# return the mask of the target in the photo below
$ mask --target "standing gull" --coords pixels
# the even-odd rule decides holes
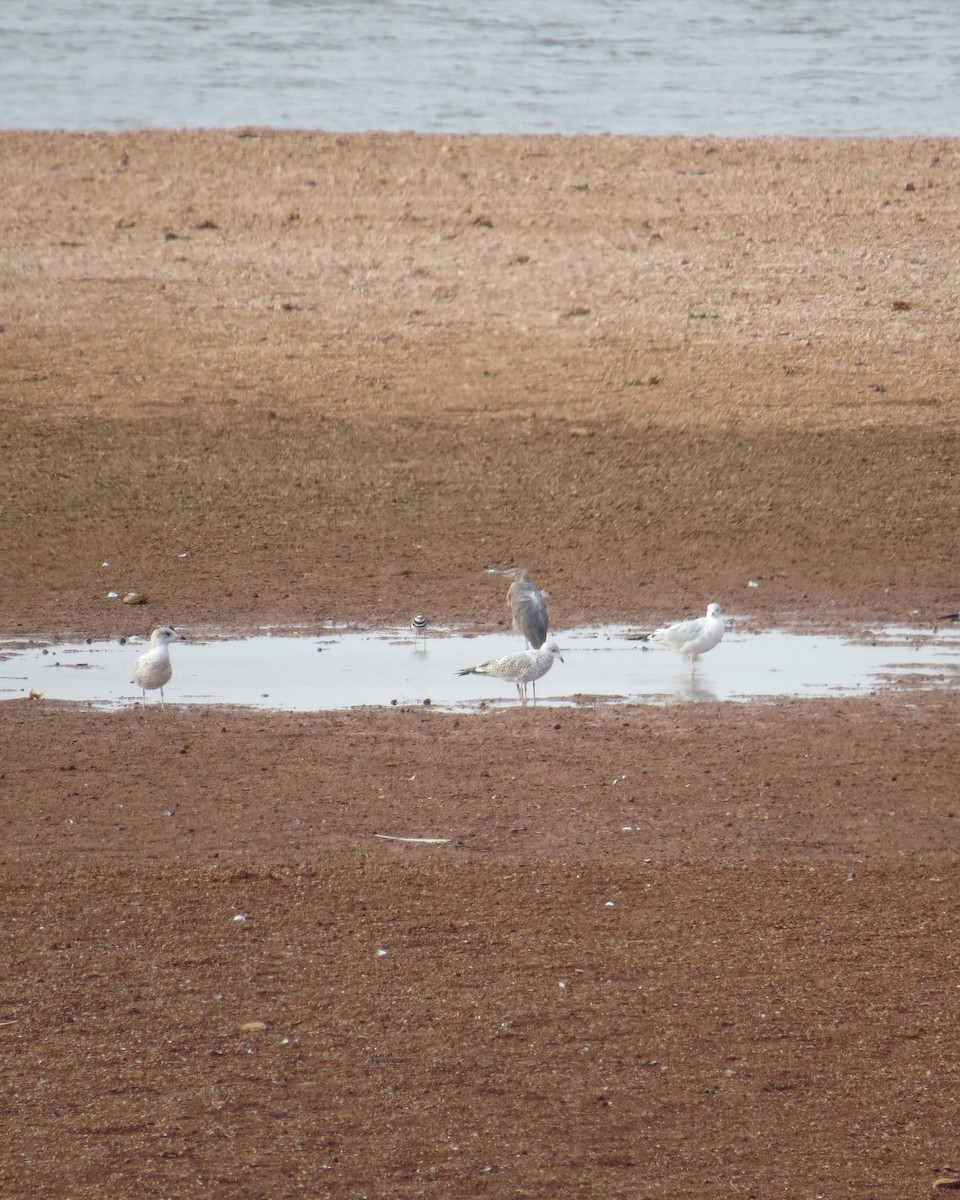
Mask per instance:
[[[516,684],[521,702],[525,706],[527,702],[527,684],[535,682],[549,671],[555,659],[563,660],[557,643],[551,641],[539,649],[529,649],[484,662],[474,667],[466,668],[456,672],[461,676],[474,674],[500,678]]]
[[[695,670],[696,660],[698,656],[714,648],[722,639],[725,627],[720,605],[714,602],[708,605],[705,617],[682,621],[659,629],[649,634],[648,640],[664,646],[688,658],[691,664],[691,675]]]
[[[133,678],[143,691],[143,703],[146,704],[146,690],[159,689],[161,708],[163,708],[163,688],[172,678],[172,668],[169,655],[169,643],[179,637],[172,626],[164,626],[153,630],[150,639],[150,648],[140,656],[134,669]]]
[[[522,566],[506,569],[487,569],[487,573],[509,578],[513,581],[507,591],[507,602],[511,610],[513,622],[513,629],[525,638],[529,647],[536,650],[543,646],[547,636],[548,624],[548,615],[545,597],[531,581],[527,569]]]

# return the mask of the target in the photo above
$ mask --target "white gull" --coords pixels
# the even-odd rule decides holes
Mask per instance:
[[[147,690],[159,689],[161,707],[163,707],[163,687],[172,679],[172,668],[169,655],[169,642],[177,639],[178,635],[172,626],[164,626],[153,630],[150,639],[150,648],[138,658],[132,678],[143,690],[143,701],[145,706]]]
[[[705,617],[686,620],[661,628],[649,634],[648,639],[690,659],[691,673],[695,670],[696,660],[698,656],[714,648],[721,640],[724,634],[725,627],[720,605],[714,602],[708,605]]]

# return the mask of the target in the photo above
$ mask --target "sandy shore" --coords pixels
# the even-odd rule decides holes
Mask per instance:
[[[952,1101],[957,1023],[958,700],[950,691],[760,706],[697,704],[660,709],[514,710],[476,718],[417,712],[281,715],[178,709],[173,679],[166,711],[100,713],[26,699],[0,703],[6,982],[0,1025],[10,1136],[0,1140],[4,1196],[271,1196],[923,1196],[945,1163],[960,1164]],[[0,633],[123,637],[168,621],[189,630],[345,621],[378,626],[426,611],[434,622],[491,631],[505,624],[503,594],[482,568],[524,562],[550,594],[555,628],[605,620],[646,624],[702,610],[710,599],[747,622],[809,626],[929,625],[960,605],[957,514],[960,143],[947,140],[857,141],[337,136],[240,130],[202,134],[0,134],[0,415]],[[431,848],[374,838],[377,833],[450,839]],[[134,590],[148,603],[129,608],[106,596]]]

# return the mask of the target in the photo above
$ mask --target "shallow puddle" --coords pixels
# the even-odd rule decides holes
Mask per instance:
[[[553,705],[619,703],[634,704],[724,700],[738,702],[779,697],[817,697],[865,694],[885,688],[954,688],[960,681],[960,628],[917,629],[891,628],[863,632],[857,639],[777,630],[739,631],[733,621],[721,645],[699,659],[693,678],[687,662],[666,649],[629,639],[628,626],[583,628],[555,634],[564,657],[537,685],[537,703]],[[315,636],[279,631],[238,639],[185,640],[172,644],[173,679],[164,691],[167,704],[238,706],[287,711],[339,710],[362,706],[429,705],[446,710],[475,711],[517,704],[516,686],[481,676],[457,677],[456,670],[521,649],[520,638],[503,633],[469,637],[455,630],[431,630],[425,642],[406,631],[326,631]],[[145,648],[144,642],[38,643],[0,641],[0,699],[22,698],[33,692],[47,698],[117,708],[139,703],[140,691],[132,681],[133,664]],[[147,704],[158,704],[158,693],[151,692]]]

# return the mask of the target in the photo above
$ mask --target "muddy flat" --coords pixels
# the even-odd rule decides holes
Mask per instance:
[[[0,702],[0,797],[4,904],[0,1056],[6,1098],[0,1169],[3,1196],[136,1197],[922,1197],[959,1157],[956,1030],[960,1023],[958,694],[915,686],[854,698],[437,712],[414,704],[327,714],[179,705],[176,671],[164,699],[109,712],[26,694]],[[396,626],[422,611],[434,622],[512,639],[503,586],[483,569],[524,564],[548,595],[554,628],[624,621],[645,628],[720,604],[760,627],[831,630],[936,626],[960,605],[957,514],[960,143],[950,140],[755,140],[284,134],[250,129],[206,133],[0,134],[0,538],[0,636],[130,639],[168,622],[188,633]]]

